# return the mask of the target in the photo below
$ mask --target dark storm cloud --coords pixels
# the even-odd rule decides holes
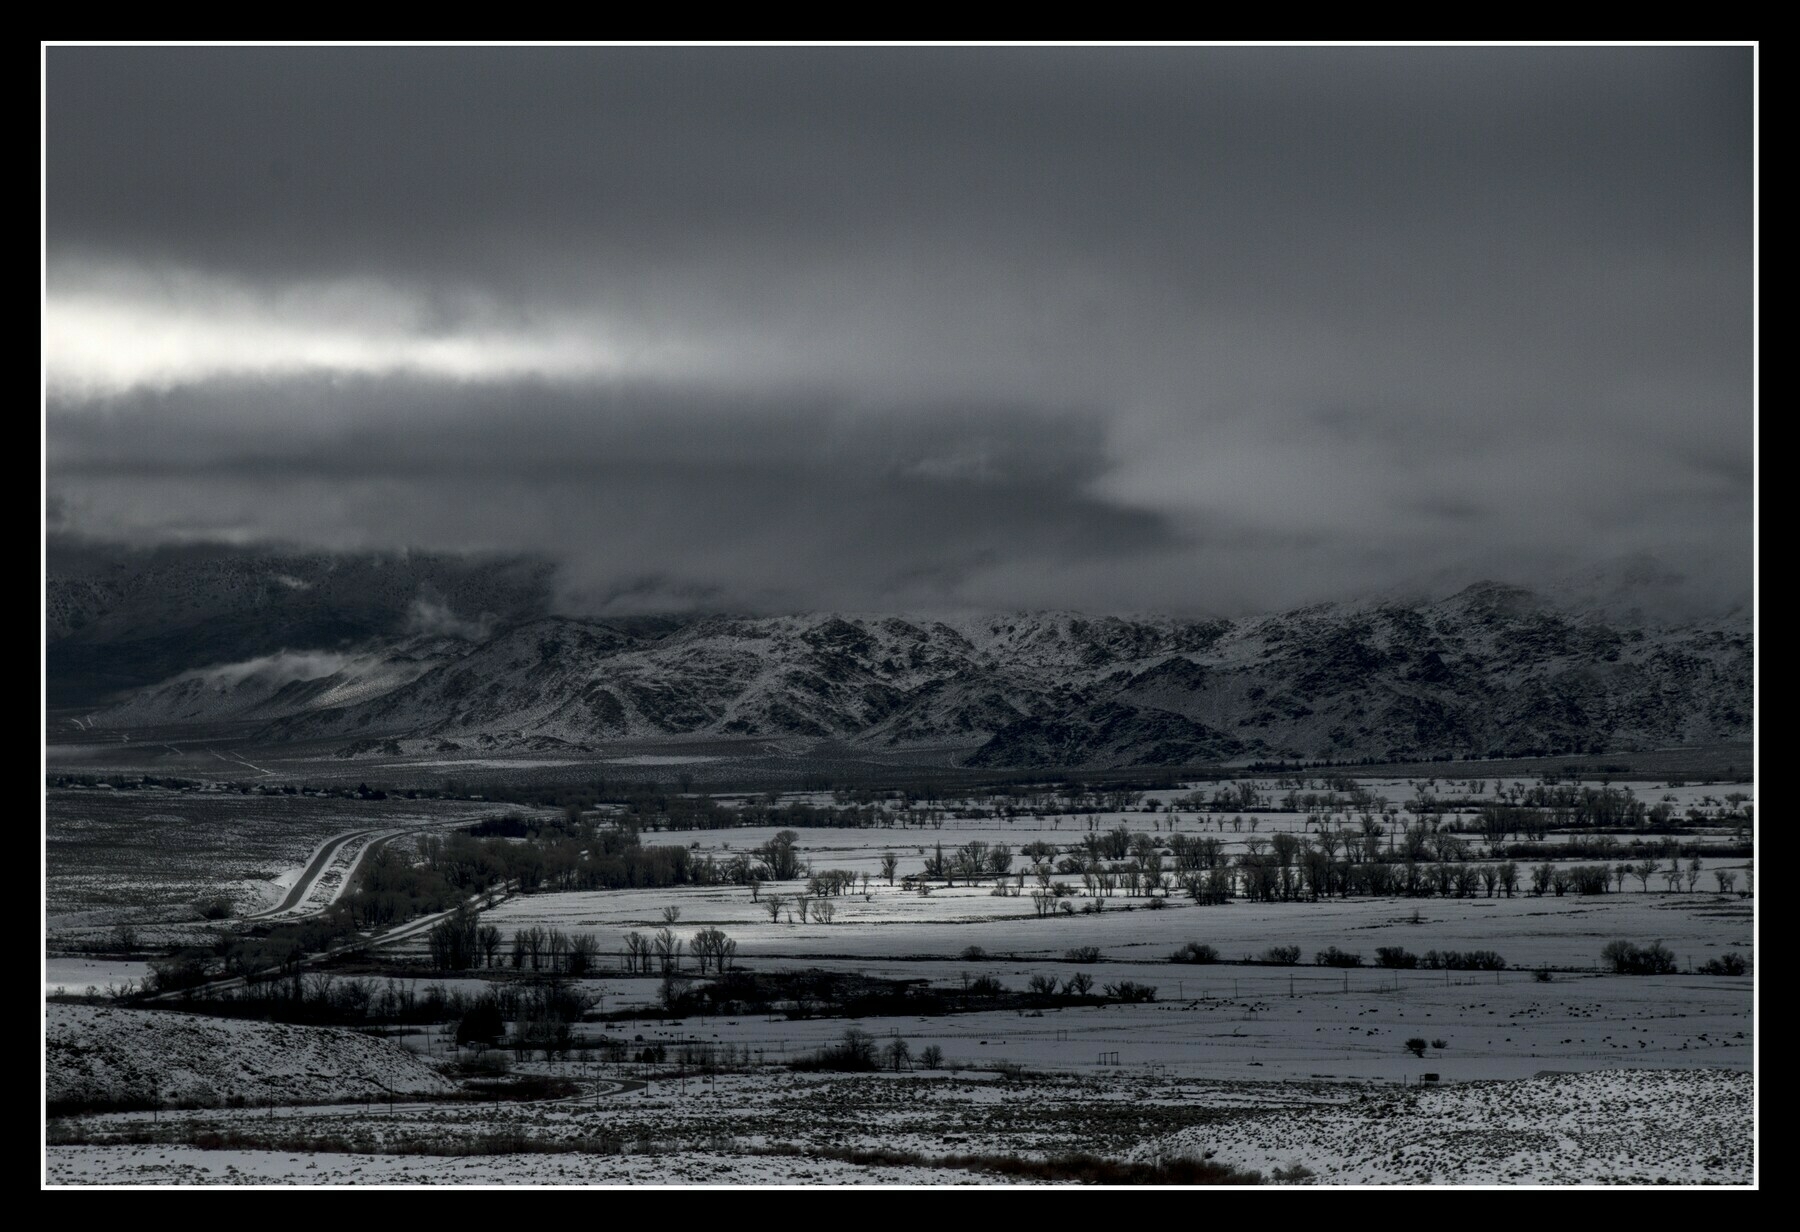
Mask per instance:
[[[1421,578],[1536,577],[1643,551],[1736,592],[1749,576],[1751,60],[1747,49],[51,49],[48,54],[49,450],[61,522],[100,533],[550,551],[594,602],[870,606],[939,603],[1241,608],[1349,595]]]
[[[1094,498],[1083,490],[1100,468],[1100,426],[1089,417],[977,405],[912,406],[848,413],[805,393],[746,407],[703,391],[659,388],[454,387],[392,380],[360,382],[326,396],[304,385],[216,385],[199,391],[112,399],[106,414],[60,418],[52,443],[53,468],[63,477],[58,499],[103,534],[134,541],[167,533],[237,542],[295,537],[345,550],[407,545],[433,549],[546,550],[565,562],[565,600],[603,610],[662,605],[959,604],[968,581],[1005,559],[1053,571],[1086,559],[1130,560],[1175,546],[1177,538],[1159,515]]]

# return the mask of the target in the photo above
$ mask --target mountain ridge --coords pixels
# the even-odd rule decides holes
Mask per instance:
[[[1747,618],[1724,616],[1665,626],[1576,612],[1521,587],[1482,582],[1430,603],[1321,604],[1246,620],[1024,612],[912,617],[891,614],[707,615],[649,625],[540,613],[459,636],[375,635],[335,660],[300,661],[319,676],[284,682],[227,664],[170,678],[92,715],[95,726],[136,726],[193,718],[213,679],[228,699],[209,713],[255,724],[269,741],[342,740],[349,753],[386,741],[414,741],[419,749],[593,747],[625,740],[748,736],[883,749],[947,747],[967,764],[992,767],[1153,765],[1280,757],[1336,758],[1584,752],[1740,739],[1750,732],[1753,652]],[[233,711],[231,678],[260,681]]]

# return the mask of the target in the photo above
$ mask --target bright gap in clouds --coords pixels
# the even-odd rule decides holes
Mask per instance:
[[[366,281],[341,281],[256,290],[226,280],[187,274],[155,276],[112,273],[71,279],[75,285],[59,288],[53,276],[44,316],[46,378],[51,396],[74,401],[117,396],[139,390],[161,391],[214,379],[266,379],[313,375],[404,376],[472,382],[526,379],[578,380],[627,374],[650,365],[652,352],[667,359],[672,347],[625,342],[617,329],[598,319],[525,317],[470,297],[443,302]]]

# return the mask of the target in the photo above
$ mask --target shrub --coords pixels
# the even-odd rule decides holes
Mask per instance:
[[[510,1074],[512,1069],[512,1057],[507,1051],[499,1049],[487,1049],[475,1056],[460,1061],[458,1068],[463,1075],[477,1077],[504,1077]]]
[[[1553,982],[1554,978],[1553,973],[1547,968],[1540,968],[1534,972],[1533,978],[1536,982],[1545,983]]]
[[[1615,940],[1602,949],[1602,961],[1616,974],[1653,975],[1674,973],[1677,969],[1675,958],[1660,941],[1641,947],[1625,940]]]
[[[456,1042],[460,1045],[475,1043],[493,1044],[505,1028],[496,999],[490,996],[480,998],[464,1015],[457,1025]]]
[[[1506,961],[1494,951],[1442,951],[1428,951],[1419,964],[1427,969],[1470,970],[1505,970]]]
[[[1746,961],[1739,953],[1729,952],[1719,957],[1709,960],[1698,969],[1704,974],[1736,976],[1745,974],[1749,966]]]
[[[984,949],[978,945],[971,945],[961,951],[960,958],[965,961],[982,961],[986,959],[987,955]]]
[[[1116,983],[1106,985],[1103,990],[1108,997],[1127,1003],[1148,1002],[1155,1001],[1156,986],[1143,985],[1129,980],[1122,980]]]
[[[919,1061],[925,1068],[933,1070],[940,1068],[943,1062],[942,1048],[934,1044],[924,1047],[919,1054]]]
[[[195,908],[202,918],[209,920],[216,920],[228,918],[232,915],[232,905],[229,899],[219,897],[195,903]]]
[[[1405,1047],[1417,1057],[1422,1058],[1428,1045],[1427,1040],[1417,1037],[1408,1039],[1405,1043]]]
[[[1097,946],[1081,946],[1067,950],[1064,957],[1065,961],[1076,963],[1092,963],[1101,961],[1101,955]]]
[[[881,1068],[873,1037],[859,1028],[851,1027],[846,1030],[840,1042],[823,1048],[811,1056],[797,1058],[789,1064],[789,1068],[802,1071],[872,1072]]]
[[[1430,1046],[1434,1049],[1445,1049],[1447,1046],[1447,1041],[1440,1039],[1433,1039]]]
[[[1567,871],[1577,893],[1586,895],[1606,894],[1610,881],[1610,870],[1604,865],[1575,866]]]
[[[1377,965],[1384,968],[1401,969],[1412,969],[1418,966],[1418,957],[1402,947],[1376,947]]]
[[[1361,953],[1345,952],[1334,945],[1325,950],[1318,952],[1315,956],[1316,965],[1336,967],[1357,967],[1362,965]]]
[[[1211,964],[1219,962],[1219,952],[1212,945],[1190,942],[1170,955],[1170,961],[1176,963]]]
[[[1276,965],[1297,965],[1301,955],[1301,948],[1297,945],[1288,945],[1284,946],[1273,946],[1264,951],[1262,958],[1264,962]]]

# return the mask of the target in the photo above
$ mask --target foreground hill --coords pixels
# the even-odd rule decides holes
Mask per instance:
[[[441,1095],[457,1088],[413,1054],[388,1041],[341,1029],[210,1018],[166,1011],[131,1010],[56,1003],[46,1005],[45,1085],[47,1103],[89,1105],[162,1103],[208,1106],[242,1102],[254,1105],[358,1100],[396,1095]]]

